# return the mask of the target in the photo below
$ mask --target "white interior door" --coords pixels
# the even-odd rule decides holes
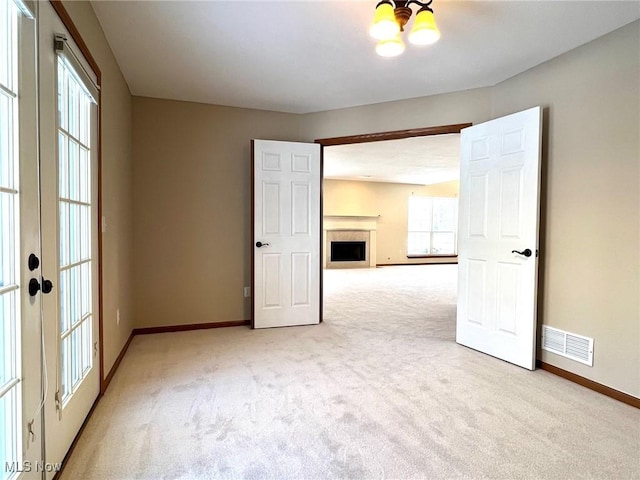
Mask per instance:
[[[36,36],[35,13],[25,5],[11,0],[0,0],[0,479],[15,479],[40,478],[41,473],[35,466],[42,460],[41,395],[41,294],[35,290],[30,295],[29,286],[31,281],[41,285],[40,269],[38,265],[40,254],[40,233],[38,185],[36,56]],[[33,260],[29,263],[29,258],[33,253]]]
[[[457,324],[456,340],[461,344],[529,369],[535,369],[538,234],[541,137],[541,107],[531,109],[467,128],[461,131],[461,158],[458,262],[459,270]]]
[[[252,323],[254,328],[260,328],[315,324],[320,322],[320,145],[300,143],[259,140],[253,140],[253,283],[252,287],[253,301]]]
[[[94,75],[49,2],[40,2],[39,30],[41,149],[42,201],[43,271],[54,283],[53,294],[43,297],[45,344],[48,386],[45,407],[45,457],[47,462],[57,463],[62,461],[99,393],[98,325],[97,224],[97,135],[98,129],[97,92]],[[68,40],[58,39],[54,48],[54,39],[62,33]]]

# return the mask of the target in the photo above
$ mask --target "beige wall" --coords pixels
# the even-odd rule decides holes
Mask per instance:
[[[638,219],[639,53],[637,22],[494,87],[423,98],[303,115],[294,115],[139,98],[134,98],[135,314],[137,326],[198,323],[249,318],[248,303],[241,298],[242,287],[249,284],[250,270],[249,139],[260,138],[312,141],[319,138],[466,122],[475,123],[540,104],[546,107],[544,228],[543,232],[540,321],[595,338],[595,359],[593,369],[543,352],[542,359],[583,376],[640,397],[640,342],[638,301],[639,235]]]
[[[103,235],[103,338],[105,377],[110,370],[132,331],[133,325],[132,294],[132,223],[132,155],[132,97],[90,4],[86,2],[65,1],[64,5],[101,70],[102,76],[102,198],[103,213],[107,221],[107,230]],[[116,311],[119,307],[121,318],[120,325],[116,321]]]
[[[639,302],[640,282],[639,203],[640,125],[640,46],[639,23],[635,23],[500,84],[492,89],[492,116],[498,116],[534,105],[541,105],[545,108],[547,134],[545,141],[546,190],[543,211],[546,222],[542,238],[541,317],[545,324],[595,338],[593,368],[541,351],[542,360],[634,395],[640,397],[640,319]]]
[[[255,138],[282,140],[297,140],[300,120],[297,115],[134,97],[134,215],[136,219],[134,230],[135,259],[134,268],[136,325],[140,327],[246,320],[250,318],[249,299],[243,299],[243,286],[250,286],[250,139]]]
[[[376,264],[417,263],[440,263],[439,259],[408,259],[406,250],[407,244],[408,212],[408,199],[411,195],[428,196],[454,197],[458,195],[459,185],[457,181],[426,186],[388,183],[335,180],[325,180],[323,186],[324,215],[350,216],[355,215],[374,216],[378,215],[376,238]],[[450,258],[441,261],[452,261]]]
[[[488,87],[460,92],[370,105],[301,115],[304,141],[312,142],[317,139],[424,127],[466,123],[477,123],[487,120],[491,110],[491,91]]]

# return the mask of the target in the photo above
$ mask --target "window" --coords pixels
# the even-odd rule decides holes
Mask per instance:
[[[455,255],[457,251],[457,198],[447,198],[410,196],[408,207],[408,226],[407,255],[412,256],[435,255]]]
[[[91,165],[92,147],[91,143],[93,98],[74,65],[63,53],[59,53],[58,60],[58,167],[59,186],[58,190],[59,214],[59,310],[60,325],[61,399],[64,406],[78,388],[92,367],[92,318],[93,314],[92,295],[92,180]]]
[[[0,230],[1,234],[0,239],[0,479],[4,480],[16,476],[16,471],[5,466],[15,466],[22,457],[22,447],[21,406],[22,402],[21,367],[20,297],[19,242],[20,211],[19,206],[18,99],[18,27],[19,11],[13,0],[0,0]]]

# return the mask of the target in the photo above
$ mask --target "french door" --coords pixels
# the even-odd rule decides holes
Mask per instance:
[[[11,0],[0,0],[0,479],[41,478],[37,467],[42,460],[41,395],[41,293],[38,288],[42,282],[39,265],[40,247],[37,132],[36,43],[35,12],[22,3]]]
[[[54,464],[62,461],[99,393],[97,238],[97,102],[98,98],[95,76],[49,2],[39,2],[40,129],[42,220],[42,246],[43,270],[54,282],[54,294],[43,299],[46,370],[48,385],[45,407],[45,460]]]

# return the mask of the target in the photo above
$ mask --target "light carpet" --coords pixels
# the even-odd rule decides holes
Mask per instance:
[[[455,344],[455,312],[456,266],[442,265],[351,270],[325,271],[325,321],[322,325],[251,331],[243,327],[140,336],[135,338],[107,392],[98,405],[64,471],[62,479],[362,479],[517,478],[572,479],[577,478],[640,479],[640,411],[543,371],[531,372]]]

